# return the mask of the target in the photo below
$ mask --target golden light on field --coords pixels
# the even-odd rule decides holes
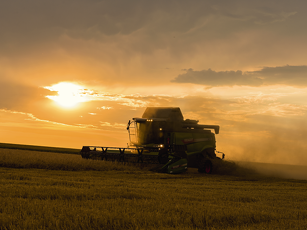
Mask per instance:
[[[55,91],[59,94],[58,95],[52,96],[45,96],[48,98],[54,101],[60,105],[61,106],[66,108],[70,108],[76,106],[78,103],[87,101],[87,100],[86,96],[82,93],[84,92],[84,87],[81,86],[73,83],[65,82],[61,82],[59,83],[54,85],[50,87],[49,86],[45,87],[43,87],[51,91]]]

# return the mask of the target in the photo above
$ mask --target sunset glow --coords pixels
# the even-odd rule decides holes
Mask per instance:
[[[59,94],[55,96],[45,96],[48,98],[54,101],[63,107],[70,108],[76,106],[78,103],[87,101],[86,95],[82,94],[83,89],[84,88],[76,84],[66,82],[62,82],[49,87],[43,87],[51,91],[55,91]]]

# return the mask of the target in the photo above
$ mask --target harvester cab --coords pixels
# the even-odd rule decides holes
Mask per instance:
[[[152,107],[148,107],[145,111],[142,118],[133,118],[132,121],[129,121],[130,127],[128,130],[130,139],[130,145],[134,146],[141,147],[141,146],[146,148],[151,147],[165,147],[170,145],[170,133],[174,130],[174,126],[184,120],[181,112],[179,108],[168,108]]]
[[[137,162],[147,162],[163,164],[161,170],[170,173],[179,173],[184,171],[189,167],[198,168],[199,172],[211,173],[213,164],[216,159],[221,159],[216,156],[216,145],[215,134],[219,133],[219,125],[204,125],[198,124],[198,120],[184,119],[179,107],[148,107],[145,111],[141,118],[134,118],[128,122],[127,130],[128,130],[130,143],[128,148],[117,148],[123,156],[119,159],[127,159],[132,158],[137,155]],[[105,159],[116,156],[116,151],[111,154],[107,151],[110,147],[102,147],[102,155],[105,155]],[[211,132],[213,129],[215,133]]]

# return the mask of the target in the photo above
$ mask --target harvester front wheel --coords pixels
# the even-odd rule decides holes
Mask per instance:
[[[87,153],[85,153],[81,152],[81,157],[84,159],[88,159],[89,157]]]
[[[211,161],[206,159],[202,159],[200,162],[198,169],[198,172],[202,173],[211,174],[212,172],[212,163]]]

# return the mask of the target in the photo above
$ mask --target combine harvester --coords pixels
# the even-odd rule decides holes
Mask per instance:
[[[173,174],[177,173],[181,173],[187,170],[187,167],[196,168],[202,173],[211,173],[214,164],[224,159],[224,154],[220,152],[216,151],[216,143],[215,136],[219,131],[219,125],[199,125],[197,120],[184,119],[179,107],[148,107],[141,118],[134,118],[128,122],[127,131],[128,129],[130,143],[129,147],[112,147],[90,146],[83,146],[81,153],[82,158],[90,159],[113,160],[111,161],[125,162],[148,163],[159,164],[158,168],[160,172],[165,172]],[[221,158],[217,157],[216,153],[222,154]],[[211,130],[215,130],[215,134]]]

